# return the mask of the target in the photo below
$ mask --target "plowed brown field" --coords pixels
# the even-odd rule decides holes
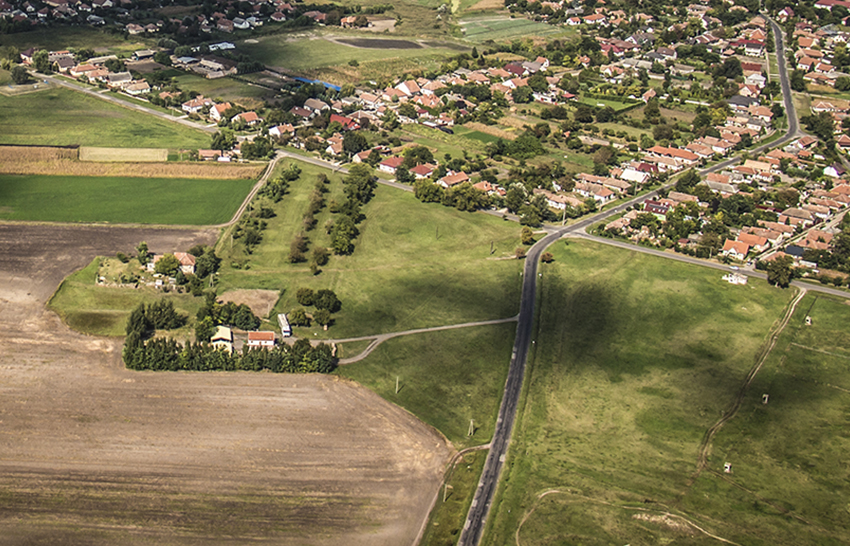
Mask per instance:
[[[80,335],[68,329],[44,304],[64,276],[93,258],[129,248],[142,239],[155,248],[176,250],[200,242],[213,243],[215,232],[180,230],[137,230],[79,226],[0,225],[0,490],[0,535],[4,544],[244,544],[252,542],[301,545],[401,545],[413,543],[437,489],[450,448],[432,429],[363,388],[333,377],[238,373],[144,373],[128,371],[120,363],[120,342]]]

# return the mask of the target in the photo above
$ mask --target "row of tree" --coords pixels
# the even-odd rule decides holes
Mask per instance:
[[[182,344],[172,339],[166,338],[152,339],[146,342],[135,339],[128,336],[124,346],[123,355],[125,364],[129,369],[138,370],[171,371],[266,371],[277,373],[330,373],[336,368],[338,360],[334,357],[331,347],[324,343],[312,348],[308,340],[298,340],[293,346],[283,345],[270,350],[244,347],[242,352],[231,353],[204,342]]]

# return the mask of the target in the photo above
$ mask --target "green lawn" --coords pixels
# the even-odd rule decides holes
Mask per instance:
[[[422,204],[410,193],[378,185],[375,197],[363,210],[366,218],[359,226],[359,233],[352,256],[333,256],[320,275],[313,276],[306,263],[290,264],[287,260],[292,239],[302,229],[301,221],[318,172],[330,172],[301,162],[303,171],[300,179],[292,184],[288,195],[273,207],[277,215],[269,220],[262,242],[250,256],[242,255],[237,241],[231,257],[227,235],[218,245],[224,264],[220,277],[221,288],[261,288],[285,291],[274,312],[287,312],[297,306],[295,291],[302,286],[334,289],[343,303],[341,311],[335,315],[335,323],[326,333],[319,328],[295,328],[295,334],[323,338],[342,338],[423,327],[509,317],[517,312],[521,263],[514,259],[500,259],[512,255],[519,242],[519,226],[488,215],[462,212],[436,204]],[[330,246],[330,238],[322,227],[333,216],[326,208],[316,215],[317,229],[306,233],[312,245]],[[326,200],[335,199],[342,203],[340,178],[331,174],[332,185]],[[246,269],[233,268],[244,259]]]
[[[135,111],[69,89],[56,88],[14,97],[0,96],[0,144],[75,145],[117,147],[200,148],[209,146],[210,138],[206,133]]]
[[[614,98],[609,99],[605,99],[593,97],[588,97],[582,96],[578,102],[596,107],[603,107],[608,106],[617,111],[623,110],[634,106],[634,104],[625,102],[619,101]]]
[[[697,449],[706,431],[732,402],[759,350],[793,294],[753,280],[746,286],[733,286],[721,280],[720,272],[587,242],[571,241],[551,246],[556,262],[542,266],[535,352],[531,355],[525,393],[502,488],[493,509],[484,544],[526,544],[709,544],[705,536],[678,532],[660,518],[666,511],[682,515],[724,538],[747,544],[763,544],[749,526],[734,524],[716,512],[740,511],[762,526],[785,525],[751,498],[737,492],[733,497],[689,487],[688,481],[696,467]],[[712,459],[712,469],[722,468],[722,459]],[[556,491],[539,498],[547,489]]]
[[[534,21],[520,17],[513,18],[502,16],[488,15],[483,17],[471,17],[462,19],[459,23],[465,38],[471,42],[482,43],[491,40],[497,42],[505,41],[514,38],[522,38],[534,36],[544,36],[548,37],[572,35],[576,32],[565,28]]]
[[[229,220],[253,185],[254,180],[218,180],[56,176],[35,175],[0,175],[0,219],[31,221],[134,223],[181,225],[205,225],[225,222]]]
[[[165,295],[160,291],[150,288],[134,289],[96,286],[95,281],[101,258],[95,258],[89,265],[66,278],[48,303],[48,307],[57,313],[70,327],[93,335],[116,336],[124,336],[127,319],[132,311],[140,303],[148,304],[163,298],[170,299],[179,313],[193,319],[204,300],[187,294],[178,294],[172,293]],[[189,335],[190,325],[180,330],[171,332],[170,335]]]

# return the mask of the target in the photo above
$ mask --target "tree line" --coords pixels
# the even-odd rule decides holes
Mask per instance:
[[[231,353],[213,346],[205,342],[189,342],[182,344],[171,338],[156,338],[145,342],[128,336],[124,346],[123,356],[126,367],[135,370],[172,371],[269,371],[275,373],[330,373],[336,369],[338,361],[333,355],[332,347],[323,343],[312,348],[308,340],[298,340],[293,346],[283,345],[271,349],[243,347],[242,352]]]

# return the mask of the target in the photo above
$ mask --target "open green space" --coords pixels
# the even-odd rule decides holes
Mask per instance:
[[[609,107],[618,112],[635,106],[634,104],[614,99],[581,96],[578,102],[596,107]]]
[[[279,34],[257,38],[257,43],[242,43],[238,45],[240,51],[269,66],[280,67],[292,70],[311,70],[329,66],[346,65],[351,61],[362,63],[372,61],[382,61],[390,59],[405,59],[411,61],[413,65],[435,62],[460,53],[456,47],[430,47],[411,49],[391,49],[354,47],[326,39],[320,34],[313,34],[307,39],[302,38],[294,39],[289,34]]]
[[[62,88],[54,88],[47,90],[11,97],[0,96],[0,144],[72,145],[117,147],[184,148],[201,148],[209,146],[210,137],[203,132],[172,122],[116,105],[82,93]]]
[[[446,436],[457,449],[486,443],[491,439],[509,363],[516,323],[501,324],[397,337],[383,343],[363,361],[340,367],[337,373],[352,379],[373,390],[384,398],[405,408]],[[474,421],[474,435],[468,436],[470,420]],[[399,382],[399,392],[395,393],[397,377]]]
[[[302,221],[318,173],[328,174],[332,182],[325,201],[343,203],[341,177],[327,170],[299,162],[302,172],[300,179],[291,183],[289,193],[278,204],[268,204],[277,215],[269,219],[262,241],[250,255],[242,255],[238,239],[231,254],[229,237],[226,233],[217,247],[224,264],[220,276],[220,291],[232,288],[259,288],[285,291],[273,312],[287,312],[298,306],[295,293],[299,287],[333,289],[342,302],[342,309],[334,315],[335,323],[325,332],[319,326],[294,328],[295,335],[336,339],[425,327],[510,317],[516,314],[519,296],[521,262],[510,258],[519,244],[519,226],[488,215],[462,212],[436,204],[422,204],[410,193],[379,185],[372,200],[362,209],[365,219],[358,226],[360,234],[354,241],[354,253],[348,256],[333,256],[319,275],[313,275],[307,263],[289,264],[288,259],[292,238],[303,230]],[[317,228],[304,233],[311,245],[330,246],[330,237],[324,228],[327,221],[335,217],[327,207],[315,215]]]
[[[156,289],[143,287],[138,289],[99,286],[95,283],[101,259],[96,257],[89,265],[67,277],[48,303],[48,307],[57,313],[71,328],[94,335],[113,336],[123,336],[128,318],[133,309],[141,303],[149,304],[164,298],[170,299],[178,313],[192,319],[203,304],[203,299],[194,297],[188,294],[164,293]],[[188,336],[192,326],[186,326],[179,330],[170,331],[169,335],[178,336]]]
[[[49,50],[80,49],[91,49],[100,54],[110,53],[128,56],[137,50],[150,47],[155,41],[140,40],[138,36],[124,36],[89,27],[55,26],[54,27],[10,34],[0,34],[0,46],[13,46],[22,51],[31,47]]]
[[[845,301],[810,293],[803,299],[743,401],[737,417],[728,423],[716,436],[710,462],[711,469],[720,472],[702,475],[685,501],[686,508],[720,518],[739,528],[747,528],[767,544],[847,544],[850,540],[850,514],[847,509],[848,487],[845,455],[850,447],[850,436],[847,432],[850,412],[850,333],[846,326],[850,317],[850,308]],[[732,463],[732,475],[722,474],[724,462]],[[813,324],[806,326],[805,317],[810,316]],[[764,394],[768,394],[768,404],[762,403]]]
[[[230,219],[254,184],[253,180],[221,180],[154,178],[94,177],[33,175],[0,175],[0,219],[27,221],[132,223],[182,225],[208,225],[226,222]]]
[[[733,286],[721,280],[722,272],[581,241],[553,244],[554,264],[542,264],[535,350],[531,355],[524,396],[499,496],[493,507],[484,544],[531,544],[708,544],[711,540],[685,523],[683,529],[669,522],[676,518],[663,516],[666,511],[697,523],[703,529],[739,544],[778,544],[762,540],[758,528],[782,528],[787,520],[742,492],[730,496],[691,485],[702,437],[733,401],[768,336],[794,294],[752,279],[747,286]],[[724,459],[711,458],[710,469],[722,472]],[[802,484],[785,482],[776,474],[778,488],[792,488]],[[724,514],[741,513],[748,523],[740,524]],[[807,543],[791,533],[782,543]]]
[[[471,42],[480,43],[490,41],[499,42],[515,38],[523,38],[537,36],[553,37],[563,35],[574,34],[574,31],[540,22],[536,22],[522,17],[513,18],[505,16],[488,15],[484,17],[471,17],[462,19],[459,24],[464,37]]]
[[[262,100],[273,97],[275,93],[268,89],[231,78],[207,79],[196,74],[188,73],[183,73],[174,77],[180,89],[187,91],[194,91],[205,96],[224,101],[230,101],[244,104],[246,99],[258,99]]]

